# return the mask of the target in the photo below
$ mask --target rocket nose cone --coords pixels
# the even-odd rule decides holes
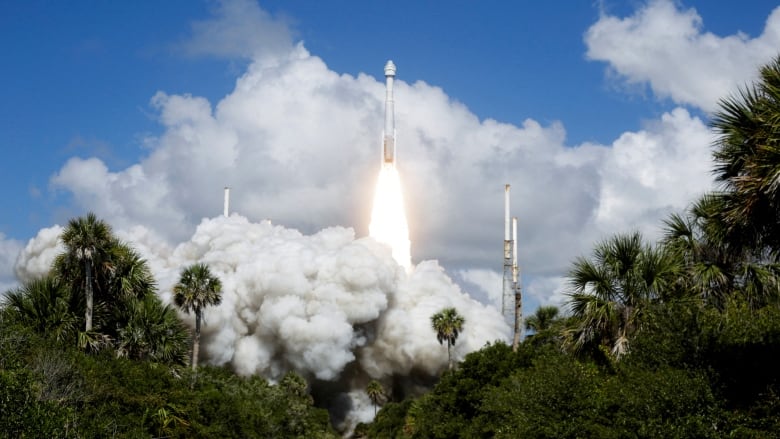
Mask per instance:
[[[385,65],[384,70],[385,76],[395,76],[396,71],[396,67],[392,60],[388,60],[387,64]]]

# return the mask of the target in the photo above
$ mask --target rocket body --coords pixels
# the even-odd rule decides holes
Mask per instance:
[[[388,61],[384,69],[386,80],[386,93],[385,120],[383,140],[383,163],[390,164],[395,164],[395,151],[396,147],[395,140],[394,113],[393,84],[394,78],[396,71],[396,67],[392,61]]]

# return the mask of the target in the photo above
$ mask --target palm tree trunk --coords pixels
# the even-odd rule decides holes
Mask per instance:
[[[86,297],[85,324],[85,332],[88,332],[92,330],[93,300],[92,278],[91,265],[89,258],[85,258],[86,286],[85,293]]]
[[[197,367],[199,350],[200,329],[201,321],[201,309],[197,308],[195,311],[196,319],[196,323],[195,334],[193,342],[192,359],[192,370],[196,371]]]
[[[451,352],[450,348],[451,346],[451,342],[449,339],[447,344],[448,352],[448,358],[449,370],[452,370],[453,366],[453,364],[451,356]]]

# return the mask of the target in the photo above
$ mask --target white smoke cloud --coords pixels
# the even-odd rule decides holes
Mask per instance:
[[[17,252],[17,256],[14,264],[9,264],[10,267],[14,267],[16,278],[21,282],[26,282],[43,276],[48,273],[57,255],[64,251],[64,247],[59,239],[63,229],[60,225],[56,225],[48,228],[41,229],[34,238],[30,239],[21,252]]]
[[[16,283],[13,271],[14,262],[22,247],[22,243],[13,239],[7,239],[3,233],[0,233],[0,299],[7,290],[15,286]]]
[[[183,267],[195,262],[206,262],[223,281],[223,303],[205,314],[208,323],[204,331],[204,350],[214,364],[228,364],[247,374],[259,373],[275,380],[290,368],[322,380],[336,380],[349,362],[358,361],[370,377],[377,378],[406,373],[415,368],[434,374],[446,365],[446,349],[442,351],[431,328],[430,316],[445,307],[455,306],[468,322],[455,352],[459,358],[487,342],[506,338],[507,328],[496,322],[497,310],[478,303],[462,292],[434,261],[422,262],[408,275],[397,264],[387,248],[368,238],[355,239],[353,229],[332,226],[309,236],[268,222],[252,223],[236,213],[230,217],[203,220],[190,240],[160,254],[139,242],[132,241],[148,259],[158,279],[163,296],[167,298]]]
[[[776,8],[768,18],[763,33],[753,39],[741,32],[732,35],[720,36],[704,31],[704,21],[694,8],[682,9],[673,0],[651,0],[632,15],[624,18],[604,14],[585,34],[585,41],[588,48],[587,55],[589,59],[608,62],[610,71],[628,84],[648,84],[656,96],[670,99],[679,104],[694,105],[708,112],[713,112],[719,99],[743,86],[756,77],[758,67],[771,60],[777,53],[780,42],[780,7]]]

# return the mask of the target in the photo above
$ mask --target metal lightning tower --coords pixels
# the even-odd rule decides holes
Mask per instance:
[[[523,337],[523,328],[522,295],[520,274],[518,262],[517,243],[517,217],[512,217],[512,231],[513,255],[512,272],[514,296],[514,324],[513,349],[516,352]]]
[[[510,227],[510,184],[505,184],[505,197],[504,201],[505,213],[504,255],[503,270],[502,307],[502,313],[506,320],[510,320],[514,309],[514,288],[513,284],[512,253],[512,241]]]

